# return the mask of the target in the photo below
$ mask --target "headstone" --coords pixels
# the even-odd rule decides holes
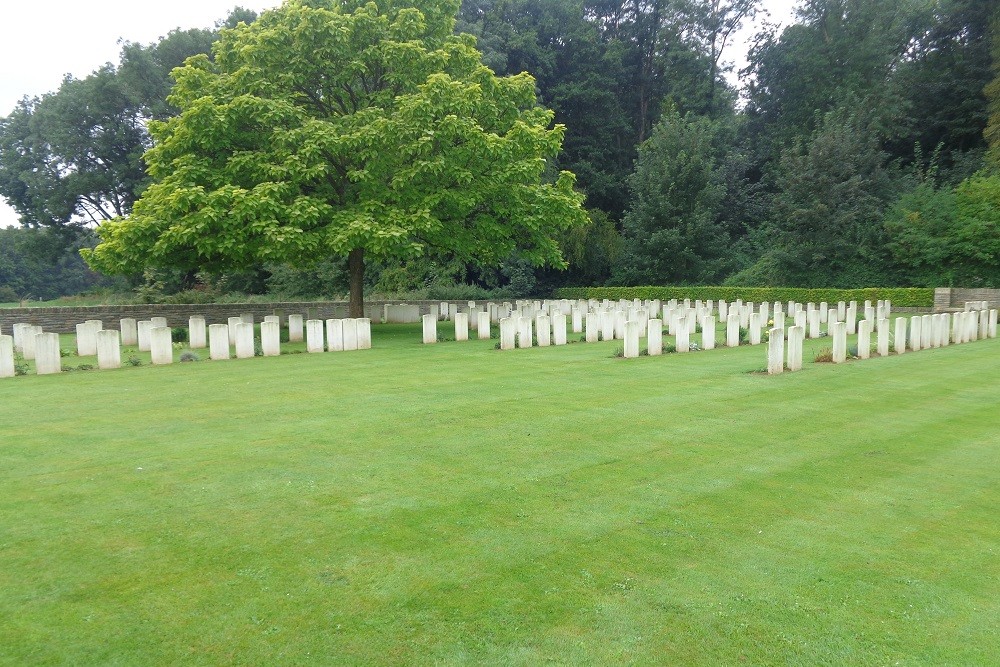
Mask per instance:
[[[719,300],[718,306],[719,322],[728,322],[728,303],[724,300]]]
[[[327,350],[331,352],[344,351],[344,324],[342,319],[330,318],[325,321],[326,327]],[[321,339],[321,350],[322,348],[322,337]]]
[[[14,340],[13,336],[0,334],[0,378],[11,377],[15,377],[14,352]]]
[[[357,330],[357,350],[367,350],[372,348],[371,318],[357,318],[356,322]]]
[[[847,343],[847,326],[846,322],[836,322],[831,325],[831,336],[833,340],[833,363],[843,363],[846,361]]]
[[[166,327],[152,327],[149,332],[149,338],[151,359],[151,363],[155,365],[165,365],[173,363],[173,348],[170,328]]]
[[[149,321],[152,323],[152,328],[163,327],[168,327],[167,317],[158,316],[156,317],[151,317]]]
[[[301,314],[290,314],[288,318],[289,338],[289,342],[301,342],[303,339],[303,318]]]
[[[858,326],[857,343],[857,355],[859,359],[866,359],[870,358],[871,337],[872,329],[872,320],[866,319],[859,322]]]
[[[847,306],[846,317],[846,330],[848,335],[853,335],[856,333],[857,323],[857,305],[855,301],[851,301]]]
[[[600,337],[599,324],[598,326],[599,315],[596,313],[588,311],[585,315],[585,341],[589,343],[599,342],[598,341]]]
[[[306,347],[308,353],[318,353],[324,351],[324,334],[323,330],[324,322],[321,320],[315,320],[311,319],[306,321]]]
[[[963,335],[963,327],[962,325],[963,321],[961,313],[953,313],[951,320],[951,341],[957,344],[964,342],[962,339]]]
[[[948,346],[950,343],[950,325],[951,319],[947,313],[943,313],[936,316],[940,321],[940,333],[939,346]]]
[[[422,315],[422,320],[423,326],[422,333],[423,337],[422,339],[424,344],[435,344],[437,341],[437,316],[433,314]]]
[[[151,331],[154,327],[154,323],[149,320],[137,322],[137,346],[139,351],[146,352],[150,351],[151,347]],[[165,327],[156,327],[160,329]]]
[[[884,357],[889,355],[889,320],[885,318],[878,320],[877,333],[877,351],[878,355]]]
[[[911,350],[916,351],[921,350],[922,340],[922,334],[921,330],[922,326],[922,321],[920,316],[914,316],[909,319],[910,331],[909,341]]]
[[[236,331],[235,354],[237,359],[245,359],[254,357],[254,324],[244,321],[242,321],[236,325]]]
[[[807,315],[809,334],[809,339],[816,339],[820,337],[820,326],[821,322],[820,311],[814,308],[812,309],[807,309]]]
[[[686,322],[686,318],[682,318],[675,337],[675,348],[678,353],[690,351],[690,332]]]
[[[98,367],[103,370],[121,368],[121,357],[120,332],[113,330],[101,330],[96,333],[96,351]]]
[[[229,328],[227,324],[213,324],[208,326],[209,334],[209,348],[211,360],[226,360],[230,358],[229,332]]]
[[[990,309],[988,312],[988,321],[987,336],[992,339],[997,337],[998,313],[998,309]]]
[[[97,330],[89,321],[81,324],[76,324],[76,344],[78,356],[93,356],[97,354]]]
[[[515,349],[517,333],[517,319],[513,317],[508,317],[500,319],[500,350],[510,350]]]
[[[261,347],[264,356],[280,356],[280,323],[276,321],[263,321],[260,328],[261,336]]]
[[[800,371],[802,367],[803,351],[803,346],[805,335],[805,331],[802,327],[795,326],[788,328],[787,363],[789,371]]]
[[[606,341],[614,339],[614,325],[615,317],[613,311],[605,309],[601,311],[601,340]]]
[[[189,316],[188,332],[189,344],[190,349],[204,349],[207,345],[207,330],[206,321],[203,316]]]
[[[529,317],[521,316],[518,320],[518,329],[517,344],[519,348],[531,348],[533,344],[532,337],[532,319]]]
[[[828,323],[829,309],[828,303],[824,301],[825,302],[820,302],[819,306],[820,320],[821,324],[825,324]]]
[[[749,318],[749,330],[748,335],[750,345],[757,345],[761,343],[762,323],[760,313],[752,313]]]
[[[621,310],[615,310],[613,315],[614,327],[613,337],[618,340],[624,339],[624,333],[625,325],[627,321],[627,317],[625,312]]]
[[[469,314],[464,312],[460,312],[455,315],[454,321],[455,327],[455,341],[467,341],[469,336],[469,330],[468,326]]]
[[[767,361],[768,374],[779,374],[783,372],[784,368],[784,330],[776,327],[769,330]]]
[[[647,348],[649,356],[657,356],[662,354],[663,348],[663,333],[662,320],[655,318],[647,320]],[[710,316],[705,320],[712,320]]]
[[[548,346],[551,344],[551,339],[550,334],[551,328],[549,315],[539,315],[536,319],[536,336],[539,347]]]
[[[61,361],[61,354],[59,342],[59,335],[55,333],[37,333],[32,336],[29,332],[32,342],[36,371],[37,375],[56,374],[62,372]]]
[[[702,350],[711,350],[715,348],[716,344],[716,338],[715,319],[710,313],[702,317]]]
[[[346,351],[354,351],[358,350],[358,318],[346,318],[342,320],[343,349]]]
[[[561,312],[556,312],[552,317],[553,345],[559,346],[567,344],[567,318],[565,313]]]
[[[893,347],[895,354],[902,354],[906,352],[907,346],[907,319],[903,317],[899,317],[895,319],[895,325]]]
[[[978,336],[979,339],[985,339],[988,337],[989,327],[989,311],[984,309],[978,311],[978,321],[979,325]]]
[[[584,311],[577,307],[573,307],[571,311],[571,324],[573,333],[583,333],[583,323]]]
[[[840,301],[837,305],[837,320],[842,322],[846,321],[846,317],[847,307],[845,301]]]
[[[625,322],[624,331],[624,358],[637,358],[639,355],[639,322],[635,320],[630,320]]]
[[[740,326],[740,320],[739,315],[735,312],[731,312],[727,320],[727,347],[738,347],[740,340],[739,332]]]
[[[920,334],[921,332],[920,341],[921,349],[931,349],[931,335],[932,319],[930,315],[921,315]]]
[[[491,337],[491,320],[489,311],[479,311],[477,316],[478,318],[477,329],[477,336],[479,340],[489,340]]]
[[[264,317],[263,322],[273,322],[279,325],[280,330],[280,316],[276,315],[268,315]]]

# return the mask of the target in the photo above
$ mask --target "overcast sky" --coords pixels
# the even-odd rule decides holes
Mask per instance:
[[[4,0],[0,13],[0,117],[9,114],[22,97],[40,95],[58,88],[66,73],[81,79],[106,62],[117,63],[120,40],[145,43],[153,42],[173,29],[206,28],[225,17],[236,4],[258,12],[280,4],[279,0],[171,0],[167,2],[139,2],[131,0]],[[774,21],[787,23],[794,0],[763,0]],[[737,61],[737,69],[745,63],[745,34],[728,52],[726,59]],[[17,215],[0,197],[0,226],[17,225]]]

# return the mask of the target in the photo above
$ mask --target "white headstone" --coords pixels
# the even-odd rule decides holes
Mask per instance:
[[[340,351],[344,351],[344,321],[341,319],[332,318],[325,321],[326,327],[327,350],[331,352]]]
[[[781,374],[784,370],[784,330],[776,327],[769,330],[769,334],[767,358],[767,364],[768,374]]]
[[[807,309],[807,315],[809,335],[809,339],[815,339],[820,337],[820,330],[821,318],[819,309],[811,308],[813,309]],[[807,305],[811,306],[814,304],[809,304]]]
[[[535,319],[537,343],[539,347],[548,346],[551,344],[551,339],[550,335],[551,327],[549,315],[540,315]]]
[[[904,354],[907,348],[906,342],[907,338],[907,319],[903,317],[899,317],[895,319],[895,325],[893,347],[895,354]]]
[[[647,320],[647,348],[649,356],[657,356],[662,354],[663,348],[663,333],[662,320],[655,318]],[[711,316],[707,316],[705,320],[712,320]]]
[[[478,321],[476,330],[478,339],[483,340],[489,340],[491,336],[491,323],[489,311],[479,311],[477,315]]]
[[[920,343],[921,349],[931,349],[932,317],[929,315],[924,315],[921,317],[920,334]]]
[[[11,377],[15,377],[14,352],[14,341],[13,336],[7,335],[0,335],[0,378]]]
[[[261,323],[260,329],[261,333],[261,347],[264,356],[280,356],[280,333],[281,329],[279,321],[268,321],[265,317],[265,321]]]
[[[511,317],[506,317],[500,319],[500,350],[510,350],[515,348],[518,329],[518,322],[517,318]]]
[[[711,350],[715,348],[716,344],[716,338],[715,319],[711,314],[703,315],[701,324],[702,330],[702,350]]]
[[[805,335],[803,327],[793,326],[788,329],[787,336],[787,363],[789,371],[796,371],[801,370],[803,358],[803,346]]]
[[[318,353],[324,351],[324,321],[311,319],[306,321],[306,347],[308,353]]]
[[[878,320],[877,333],[877,351],[878,355],[884,357],[889,355],[889,320],[885,318]]]
[[[240,320],[244,323],[253,325],[255,322],[253,313],[242,313],[240,316]]]
[[[739,329],[740,331],[740,316],[735,312],[731,312],[727,320],[727,336],[726,341],[727,347],[738,347],[740,340]]]
[[[289,342],[301,342],[303,339],[303,316],[300,314],[292,314],[288,316]]]
[[[433,314],[422,315],[422,340],[424,344],[435,344],[437,341],[437,317]]]
[[[343,348],[346,351],[354,351],[358,350],[358,319],[354,318],[346,318],[342,320]]]
[[[149,320],[137,322],[137,346],[139,351],[148,352],[151,348],[151,331],[154,327],[154,323]],[[156,327],[159,328],[166,328],[164,327]]]
[[[625,322],[624,329],[624,358],[637,358],[639,355],[639,322],[635,320],[630,320]]]
[[[910,349],[916,351],[921,350],[922,340],[922,334],[921,330],[922,324],[922,320],[920,316],[912,316],[909,321],[910,327],[910,336],[909,334]]]
[[[206,321],[203,316],[190,316],[188,329],[189,345],[190,349],[201,349],[206,347],[207,343],[207,330]]]
[[[230,358],[229,329],[227,324],[213,324],[208,326],[209,334],[209,348],[211,360],[226,360]]]
[[[831,332],[830,334],[833,342],[832,349],[834,363],[842,363],[846,361],[847,343],[847,326],[846,322],[835,322],[830,326]]]
[[[519,348],[530,348],[533,344],[532,338],[533,326],[532,318],[523,316],[518,319],[518,333],[517,344]]]
[[[97,329],[89,321],[81,324],[76,324],[76,344],[78,356],[93,356],[97,354]]]
[[[156,317],[151,317],[149,321],[151,322],[154,328],[159,327],[168,327],[167,318],[165,317],[158,316]]]
[[[599,322],[599,316],[597,313],[588,311],[585,315],[585,341],[589,343],[598,342],[600,337]]]
[[[584,311],[578,307],[572,307],[571,314],[571,324],[573,333],[581,333],[584,331],[583,327]]]
[[[61,354],[59,342],[59,335],[55,333],[37,333],[31,336],[37,375],[56,374],[62,372],[61,361]]]
[[[138,342],[137,323],[134,318],[122,318],[120,322],[121,342],[124,347],[137,346]]]
[[[357,324],[357,349],[360,350],[372,349],[371,318],[359,318],[356,320]]]
[[[234,347],[236,343],[236,333],[237,331],[236,326],[244,322],[241,317],[229,317],[227,321],[229,328],[229,344]]]
[[[552,316],[553,344],[558,346],[567,344],[567,318],[565,313],[558,311]]]
[[[761,343],[762,323],[760,313],[752,313],[749,318],[749,330],[748,335],[750,345],[757,345]]]
[[[871,337],[872,329],[872,320],[866,319],[859,322],[858,326],[857,343],[857,355],[859,359],[866,359],[870,358]]]
[[[120,332],[113,330],[101,330],[96,333],[97,350],[96,350],[98,366],[101,370],[113,369],[121,367],[121,357]]]
[[[469,314],[464,312],[455,313],[454,321],[455,327],[455,341],[467,341],[469,336],[469,330],[468,326]]]
[[[236,339],[235,348],[236,358],[241,359],[253,358],[255,350],[254,339],[254,324],[244,321],[242,321],[236,325]]]
[[[166,327],[152,327],[149,332],[150,351],[152,364],[157,365],[164,365],[173,363],[173,348],[170,328]]]

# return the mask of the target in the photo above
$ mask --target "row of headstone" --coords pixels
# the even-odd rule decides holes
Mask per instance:
[[[362,350],[371,348],[371,320],[367,318],[345,318],[321,320],[310,319],[305,322],[305,336],[307,352],[311,353]]]

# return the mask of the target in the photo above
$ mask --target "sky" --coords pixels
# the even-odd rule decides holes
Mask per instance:
[[[279,0],[171,0],[167,2],[140,2],[128,0],[4,0],[0,15],[0,116],[7,116],[22,97],[40,95],[57,89],[66,73],[82,79],[106,62],[117,63],[121,40],[149,44],[173,29],[207,28],[226,16],[236,4],[258,12],[279,5]],[[794,0],[763,0],[774,22],[788,24]],[[744,31],[728,49],[725,59],[735,61],[737,70],[745,64],[746,43],[753,32],[752,28]],[[0,197],[0,227],[17,225],[17,215]]]

